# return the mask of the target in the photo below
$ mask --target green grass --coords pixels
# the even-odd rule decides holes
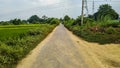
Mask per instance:
[[[79,25],[70,25],[65,24],[65,26],[75,34],[87,41],[92,42],[94,42],[102,44],[107,44],[111,43],[120,44],[120,35],[119,37],[120,33],[120,21],[116,20],[109,20],[105,22],[101,21],[94,22],[88,23],[87,23],[81,26]],[[69,22],[67,23],[69,24]]]
[[[38,28],[41,27],[43,28],[42,23],[41,25],[35,24],[31,24],[29,25],[12,25],[0,26],[0,40],[3,41],[10,38],[17,38],[26,33],[32,29]]]
[[[26,57],[24,56],[30,52],[30,50],[31,50],[41,41],[54,29],[56,25],[42,24],[32,24],[28,25],[12,25],[0,26],[0,68],[14,68],[15,66],[18,62],[18,61],[24,57]]]

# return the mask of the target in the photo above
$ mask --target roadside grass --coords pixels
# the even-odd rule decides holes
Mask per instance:
[[[54,29],[56,25],[42,24],[32,24],[28,25],[12,25],[0,26],[0,68],[14,68],[15,66],[18,62],[18,61],[24,57],[26,57],[24,56],[30,52],[30,50],[31,50],[41,41]]]
[[[65,26],[75,34],[82,38],[83,39],[90,42],[94,42],[102,44],[107,44],[111,43],[120,44],[120,35],[119,37],[120,33],[120,21],[116,20],[109,20],[106,22],[102,21],[94,22],[87,23],[81,26],[77,25],[70,25],[65,24]],[[69,22],[67,23],[69,24]]]

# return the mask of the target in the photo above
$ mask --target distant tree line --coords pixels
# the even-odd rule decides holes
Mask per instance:
[[[36,15],[32,15],[31,17],[26,20],[16,19],[18,18],[8,21],[2,21],[1,20],[0,25],[14,25],[27,24],[47,24],[45,23],[52,24],[56,24],[60,23],[60,20],[57,18],[50,18],[44,15],[45,16],[41,16],[43,17],[41,18]]]

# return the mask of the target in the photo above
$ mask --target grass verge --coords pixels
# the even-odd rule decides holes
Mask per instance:
[[[18,62],[20,60],[27,54],[41,41],[54,29],[56,25],[42,24],[34,24],[36,25],[30,24],[32,25],[20,25],[16,26],[12,25],[6,26],[0,26],[0,68],[14,68],[15,66]]]

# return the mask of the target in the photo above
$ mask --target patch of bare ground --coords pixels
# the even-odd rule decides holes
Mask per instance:
[[[71,32],[68,31],[69,33],[72,37],[70,38],[72,38],[80,45],[80,49],[81,49],[83,54],[86,59],[85,59],[87,63],[91,66],[88,67],[93,68],[97,68],[101,67],[99,68],[120,68],[120,44],[107,44],[103,45],[95,43],[88,42],[81,39],[74,35],[71,35]],[[97,67],[95,66],[99,66],[99,67]],[[97,65],[94,64],[99,64]]]

